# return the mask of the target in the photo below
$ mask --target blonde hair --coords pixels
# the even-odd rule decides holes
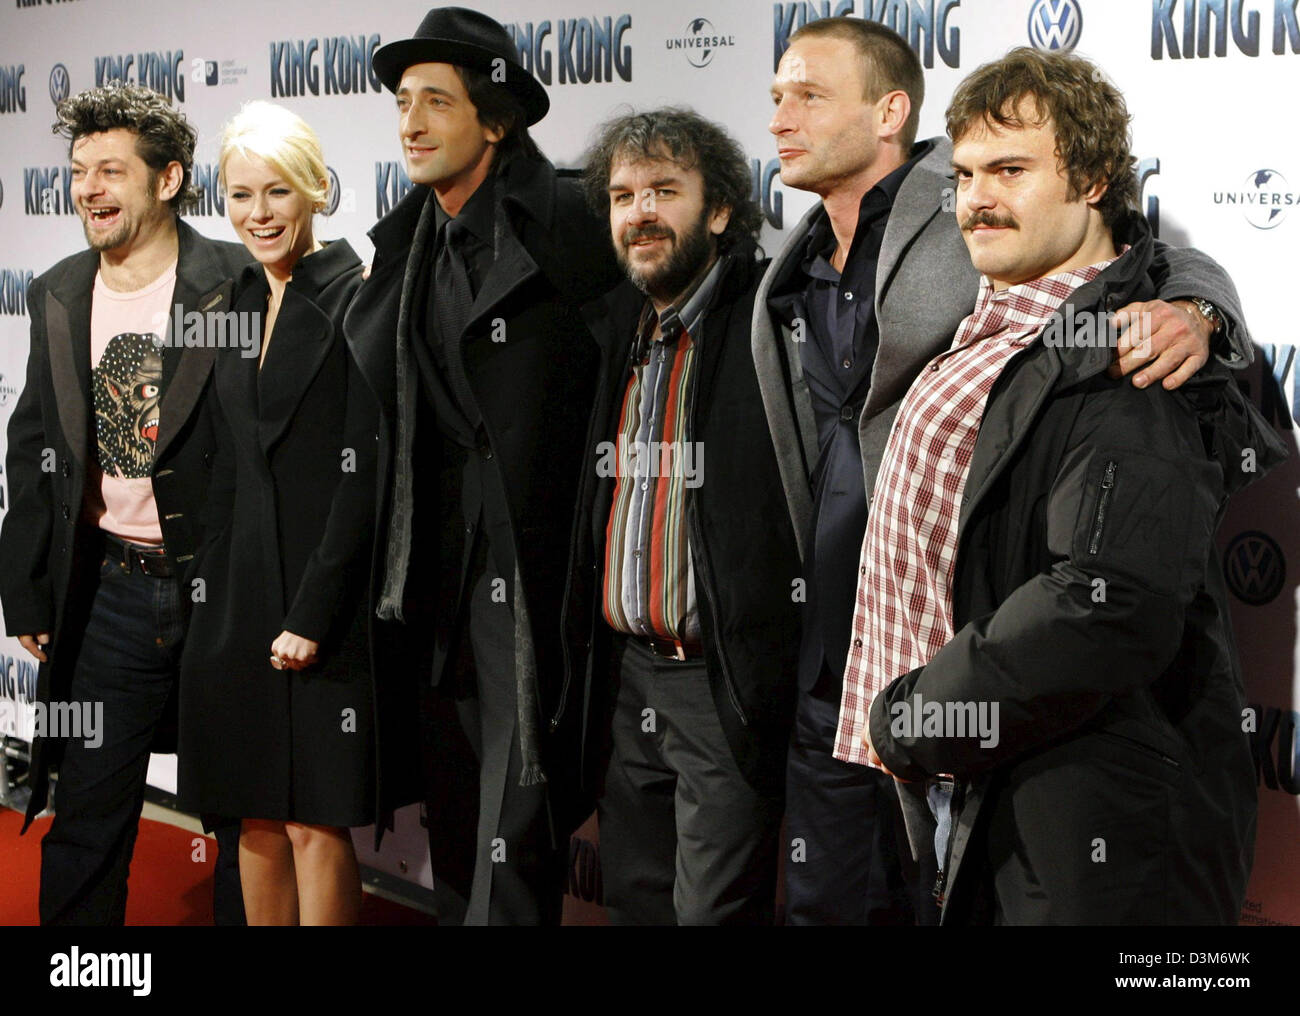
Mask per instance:
[[[226,187],[226,166],[231,155],[237,152],[245,157],[256,156],[281,174],[287,183],[311,202],[316,211],[323,209],[328,187],[328,172],[316,133],[300,116],[281,106],[260,100],[246,102],[224,128],[218,170],[219,181],[224,191]]]

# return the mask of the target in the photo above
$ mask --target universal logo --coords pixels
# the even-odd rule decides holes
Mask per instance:
[[[0,374],[0,409],[8,406],[11,400],[17,397],[20,391],[18,387],[9,382],[4,374]]]
[[[1082,12],[1076,0],[1036,0],[1030,11],[1028,22],[1028,33],[1031,44],[1038,50],[1053,52],[1070,52],[1078,44],[1082,29]]]
[[[717,49],[734,47],[735,39],[733,35],[719,34],[709,20],[701,17],[692,19],[687,25],[683,35],[667,38],[664,47],[669,51],[684,51],[688,61],[694,67],[701,68],[709,66]]]
[[[1213,196],[1214,205],[1239,206],[1243,215],[1252,226],[1261,230],[1274,229],[1286,219],[1290,210],[1300,204],[1300,193],[1291,190],[1285,178],[1276,169],[1262,168],[1249,174],[1239,191],[1214,191]]]

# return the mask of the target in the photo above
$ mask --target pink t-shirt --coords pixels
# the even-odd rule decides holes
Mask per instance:
[[[134,293],[110,290],[97,272],[94,285],[90,328],[92,383],[98,454],[89,471],[84,519],[123,539],[138,543],[161,544],[162,535],[150,477],[157,438],[162,389],[161,342],[167,331],[176,276],[175,262],[155,281]]]

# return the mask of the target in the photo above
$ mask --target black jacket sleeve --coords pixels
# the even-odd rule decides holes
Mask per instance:
[[[1184,394],[1111,382],[1084,401],[1046,499],[1046,543],[1053,565],[1014,590],[995,611],[968,623],[925,665],[897,679],[874,701],[869,719],[871,741],[888,770],[907,780],[944,772],[966,778],[1034,749],[1082,726],[1111,700],[1154,682],[1168,667],[1182,642],[1185,610],[1200,589],[1222,503],[1228,464],[1207,456],[1197,415]],[[997,708],[993,738],[912,736],[912,725],[896,722],[915,708],[915,696],[926,702],[971,704]]]
[[[50,438],[46,436],[40,395],[51,386],[44,317],[44,285],[35,279],[28,289],[31,340],[24,386],[8,423],[6,469],[10,502],[0,532],[0,599],[3,603],[6,633],[13,636],[52,632],[55,609],[49,566],[50,548],[53,537],[55,501],[51,469],[67,467],[68,463],[54,462]]]

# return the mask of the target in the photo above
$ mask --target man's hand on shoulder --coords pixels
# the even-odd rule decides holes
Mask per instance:
[[[1115,361],[1109,369],[1110,376],[1118,378],[1139,370],[1132,380],[1135,387],[1142,388],[1161,379],[1165,390],[1175,390],[1196,373],[1210,358],[1211,324],[1190,301],[1180,300],[1169,303],[1159,300],[1129,303],[1115,313],[1115,326],[1120,330]]]

